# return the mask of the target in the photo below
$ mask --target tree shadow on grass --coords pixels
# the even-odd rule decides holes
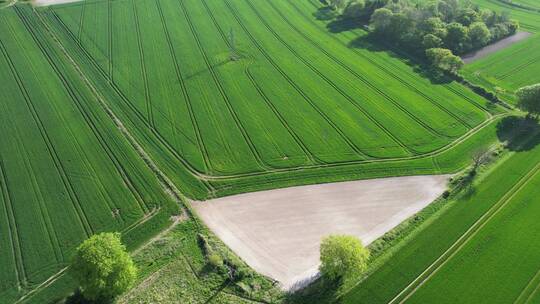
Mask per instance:
[[[308,285],[304,288],[293,293],[287,294],[283,302],[285,304],[312,304],[310,303],[325,304],[334,303],[336,300],[337,294],[342,284],[342,280],[337,280],[331,281],[320,278]]]
[[[393,58],[395,58],[405,63],[412,68],[414,72],[429,80],[432,85],[452,83],[453,79],[439,70],[428,65],[420,59],[419,55],[416,55],[409,53],[403,49],[399,49],[399,46],[395,46],[391,45],[382,38],[376,36],[370,33],[370,34],[363,35],[356,38],[349,42],[348,46],[351,48],[365,49],[371,52],[384,52]]]
[[[524,151],[528,151],[540,144],[540,125],[537,119],[532,118],[513,116],[503,118],[498,124],[496,132],[499,140],[504,143],[509,150],[517,152]],[[535,136],[531,138],[532,134]]]
[[[325,6],[317,9],[317,11],[311,14],[318,20],[325,21],[331,20],[337,17],[338,16],[337,12],[329,7]]]
[[[112,299],[100,299],[93,301],[92,301],[85,299],[79,289],[77,289],[73,294],[66,298],[63,304],[111,304],[115,301]]]

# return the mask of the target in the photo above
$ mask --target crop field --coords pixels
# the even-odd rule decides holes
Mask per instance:
[[[422,229],[374,273],[344,296],[341,303],[476,303],[481,302],[524,303],[536,296],[540,263],[538,252],[539,243],[535,233],[539,204],[538,184],[540,180],[540,136],[537,135],[491,170],[465,195],[452,202],[442,215]]]
[[[204,199],[243,192],[294,185],[367,178],[455,172],[467,166],[475,150],[493,144],[500,136],[500,122],[507,110],[480,97],[462,85],[449,80],[437,84],[401,57],[369,44],[362,29],[348,31],[325,16],[319,1],[179,0],[91,0],[55,6],[34,8],[24,3],[0,10],[0,129],[3,135],[0,150],[0,257],[0,303],[42,301],[34,295],[62,274],[76,246],[91,234],[102,231],[120,231],[131,250],[163,228],[177,207],[167,193],[169,181],[189,198]]]
[[[0,129],[2,136],[0,147],[0,249],[0,303],[11,303],[62,269],[67,263],[75,247],[92,233],[114,230],[124,232],[127,243],[133,245],[144,239],[144,235],[159,229],[171,213],[171,201],[160,189],[158,181],[106,115],[90,101],[91,97],[67,66],[44,47],[41,35],[32,30],[36,25],[15,10],[1,10],[0,15],[0,82],[2,86],[0,93]]]
[[[513,103],[516,101],[514,92],[521,87],[533,84],[540,82],[540,12],[533,11],[520,8],[503,3],[497,0],[475,0],[474,2],[484,7],[497,11],[506,11],[510,13],[510,17],[519,21],[521,26],[521,30],[530,32],[534,34],[525,40],[465,66],[462,72],[466,78],[477,84],[494,91],[495,87],[499,87],[505,90],[501,95],[505,100]],[[537,3],[537,1],[530,1]]]
[[[454,82],[434,85],[410,66],[386,53],[374,53],[366,48],[350,48],[350,38],[329,33],[325,21],[313,18],[320,5],[315,1],[283,1],[254,3],[242,0],[204,1],[180,0],[121,1],[88,1],[44,9],[39,12],[46,24],[82,69],[107,98],[111,106],[138,140],[172,177],[183,174],[178,183],[188,195],[200,198],[237,191],[254,180],[297,171],[307,172],[336,166],[425,157],[425,162],[433,166],[430,154],[444,150],[502,110]]]

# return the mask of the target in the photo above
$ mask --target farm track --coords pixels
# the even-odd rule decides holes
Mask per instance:
[[[259,13],[252,5],[249,1],[246,2],[264,25],[267,30],[285,47],[307,66],[332,87],[352,105],[363,114],[374,124],[386,134],[393,141],[405,151],[414,155],[420,153],[410,148],[400,140],[381,123],[370,114],[369,111],[360,106],[352,97],[341,89],[332,81],[299,54],[286,42],[279,36]],[[319,46],[315,45],[315,48],[322,50]],[[370,157],[375,157],[366,153]]]
[[[197,138],[197,143],[202,152],[203,159],[206,171],[207,172],[211,172],[210,156],[209,155],[208,150],[203,140],[201,133],[200,128],[196,119],[193,109],[192,101],[187,89],[185,82],[184,82],[182,73],[179,66],[178,61],[171,39],[170,35],[162,9],[160,1],[158,0],[156,3],[160,16],[169,49],[170,54],[171,54],[175,70],[176,77],[180,84],[182,89],[182,93],[188,109],[189,116]]]
[[[400,104],[397,100],[387,94],[367,79],[352,69],[339,59],[322,47],[291,23],[272,2],[267,2],[289,27],[296,32],[327,57],[363,83],[379,95],[390,102],[407,116],[428,131],[435,135],[445,138],[455,138],[441,133],[427,124],[405,107]],[[406,86],[419,94],[448,115],[468,129],[473,127],[453,113],[439,104],[429,97],[418,90],[407,85],[407,83],[393,74],[389,74]],[[279,39],[283,44],[287,44],[269,25],[262,16],[256,9],[251,2],[247,1],[246,2],[268,29],[272,31],[275,37]],[[372,63],[383,70],[388,73],[387,70],[370,61]],[[397,140],[396,136],[390,133],[389,134],[396,140]]]
[[[327,123],[334,129],[353,151],[355,151],[358,155],[368,159],[370,158],[361,151],[345,134],[342,129],[338,127],[315,103],[284,71],[280,68],[272,58],[257,41],[251,34],[239,18],[228,2],[229,1],[223,1],[227,6],[233,15],[235,19],[252,42],[263,55],[271,64],[287,81],[303,98],[306,101],[310,104],[312,108],[316,110]]]
[[[79,27],[77,35],[79,42],[81,39],[81,37],[83,30],[84,19],[86,7],[87,5],[87,1],[84,1],[82,4],[80,20]]]
[[[308,157],[312,164],[321,163],[325,163],[319,159],[311,152],[307,146],[302,140],[298,134],[293,130],[282,115],[262,89],[255,79],[253,75],[250,71],[248,66],[246,66],[244,72],[247,77],[262,99],[281,123],[282,125],[288,132],[295,141],[297,145],[301,148],[304,154]],[[230,42],[226,37],[221,27],[215,18],[205,1],[201,1],[205,9],[219,33],[223,42],[230,48],[232,49]]]
[[[489,209],[455,242],[434,262],[429,266],[413,281],[395,297],[388,304],[400,303],[404,303],[421,287],[464,247],[479,231],[515,197],[540,171],[540,164],[537,164],[519,180],[514,185],[510,190]]]
[[[200,172],[190,165],[188,161],[183,158],[170,144],[167,140],[163,138],[151,124],[138,109],[136,109],[126,96],[123,93],[112,81],[101,68],[94,59],[73,36],[73,35],[65,25],[59,16],[53,11],[52,16],[64,31],[68,37],[70,37],[72,42],[78,47],[81,52],[83,57],[86,58],[91,65],[106,82],[109,86],[120,99],[132,112],[138,118],[140,122],[150,130],[158,142],[179,161],[180,161],[193,176],[198,177]],[[202,179],[201,179],[207,188],[213,189],[211,185]],[[58,45],[65,49],[59,39],[55,39]]]
[[[180,6],[185,16],[192,34],[196,42],[198,48],[205,62],[207,68],[210,72],[223,100],[224,100],[228,110],[232,117],[237,127],[240,131],[252,154],[255,158],[259,166],[264,170],[273,170],[274,168],[265,163],[261,156],[260,152],[259,152],[234,109],[228,96],[220,81],[218,76],[207,55],[201,42],[198,34],[187,10],[184,5],[183,0],[179,0]]]
[[[119,160],[115,155],[97,126],[94,122],[97,118],[91,119],[92,115],[88,113],[84,106],[82,104],[77,94],[77,90],[73,88],[71,83],[66,79],[61,70],[54,61],[49,53],[46,53],[46,49],[41,43],[34,39],[52,68],[62,83],[66,91],[85,120],[87,126],[91,129],[93,134],[98,141],[101,147],[115,168],[117,173],[123,180],[126,186],[134,196],[135,200],[144,214],[148,211],[146,204],[143,200],[141,195]],[[95,176],[95,170],[93,166],[87,162],[84,163],[91,168]],[[105,191],[105,187],[98,178],[97,180],[103,191]],[[110,200],[104,200],[106,201],[110,211],[113,212],[114,208],[107,202]],[[24,13],[20,13],[17,9],[17,11],[22,21]],[[126,222],[120,214],[119,218],[121,222]],[[119,210],[119,207],[115,203],[114,207]],[[93,230],[91,226],[88,221],[89,228]],[[31,27],[32,26],[27,26],[29,32]],[[76,136],[73,137],[77,143]]]
[[[81,79],[94,96],[100,106],[115,124],[117,128],[133,148],[159,182],[163,188],[163,191],[176,202],[183,201],[184,197],[167,175],[164,174],[149,156],[148,154],[133,136],[126,128],[122,122],[111,109],[103,97],[93,85],[91,81],[87,78],[75,60],[71,57],[58,38],[50,28],[48,24],[37,11],[36,15],[48,34],[49,34],[60,50],[78,74]]]
[[[68,177],[65,168],[60,159],[56,150],[53,145],[49,135],[47,133],[40,117],[33,104],[27,89],[24,85],[20,76],[6,50],[4,44],[0,40],[0,48],[7,62],[14,79],[15,80],[32,117],[38,128],[39,132],[47,147],[48,152],[51,158],[59,176],[60,176],[64,186],[68,193],[71,201],[77,213],[79,221],[87,236],[91,235],[93,231],[89,223],[88,217],[83,209],[79,198],[75,192],[72,184]],[[14,8],[18,16],[29,31],[26,21],[20,15],[17,7]],[[34,33],[31,32],[32,37],[37,45],[38,43]]]
[[[341,45],[349,48],[356,54],[372,64],[413,91],[426,99],[435,105],[436,104],[440,105],[437,107],[443,107],[431,97],[427,95],[404,79],[396,74],[388,68],[369,57],[365,55],[356,49],[350,47],[345,43],[337,37],[333,36],[329,36],[336,42]],[[483,111],[487,113],[488,117],[491,116],[487,108],[475,102],[468,97],[459,92],[455,89],[447,85],[444,85],[445,88],[454,93],[464,98],[468,101],[474,106]],[[287,2],[292,5],[297,12],[306,20],[315,27],[319,29],[322,33],[326,33],[324,29],[310,18],[293,2]],[[391,62],[387,62],[388,64],[393,66],[394,68],[399,69]],[[318,9],[318,7],[311,1],[307,1],[311,4]],[[271,5],[274,6],[271,2],[267,2]],[[456,114],[452,113],[454,116],[458,116]],[[449,112],[451,110],[445,109]],[[276,8],[275,10],[279,12]],[[468,124],[468,126],[473,127]]]
[[[534,296],[540,287],[540,269],[531,279],[527,285],[513,303],[516,304],[525,304],[530,302],[530,301]]]
[[[8,220],[8,227],[11,244],[15,265],[15,269],[17,281],[17,289],[19,290],[27,285],[27,277],[24,265],[23,256],[20,243],[21,241],[18,229],[10,191],[8,187],[8,179],[5,172],[4,161],[0,154],[0,188],[2,191],[4,199],[6,217]]]

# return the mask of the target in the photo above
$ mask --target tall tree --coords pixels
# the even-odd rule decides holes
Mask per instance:
[[[136,268],[124,245],[120,242],[120,235],[117,233],[102,233],[93,236],[83,242],[77,249],[70,268],[70,273],[79,283],[83,296],[88,300],[105,303],[110,301],[130,288],[135,281],[137,272]]]
[[[532,115],[538,116],[540,113],[540,83],[537,84],[520,88],[516,93],[518,100],[518,107]]]
[[[344,278],[348,278],[356,276],[362,273],[367,267],[367,262],[369,258],[369,251],[364,247],[359,239],[353,236],[341,235],[332,235],[324,238],[320,246],[320,257],[321,261],[320,270],[323,276],[330,279]]]

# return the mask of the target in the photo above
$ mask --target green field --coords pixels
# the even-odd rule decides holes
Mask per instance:
[[[533,84],[540,82],[540,12],[536,12],[520,8],[506,4],[497,0],[474,0],[473,2],[490,9],[497,11],[506,11],[510,13],[510,18],[518,20],[521,26],[521,30],[529,32],[533,34],[532,36],[507,48],[503,49],[475,62],[465,65],[461,73],[468,79],[474,83],[482,86],[494,92],[495,87],[499,87],[505,90],[501,95],[502,98],[512,103],[516,102],[514,92],[521,87]],[[525,4],[526,1],[515,1],[521,3]],[[537,3],[537,1],[530,1]]]
[[[500,140],[500,121],[507,111],[452,80],[436,83],[404,58],[370,44],[361,28],[350,32],[320,15],[323,10],[319,1],[179,0],[86,1],[35,9],[24,3],[0,10],[0,100],[0,129],[4,135],[0,151],[0,234],[2,240],[0,264],[5,270],[0,278],[0,303],[18,300],[39,303],[65,294],[69,281],[61,274],[76,246],[89,235],[102,231],[120,231],[131,250],[168,224],[168,218],[177,208],[163,189],[170,181],[186,196],[197,199],[292,185],[389,176],[456,172],[468,166],[472,154],[479,149]],[[58,281],[49,288],[46,279],[58,277]]]
[[[407,300],[417,303],[477,303],[481,301],[506,303],[517,299],[534,277],[540,266],[536,250],[538,243],[533,232],[536,224],[538,204],[538,174],[540,159],[540,136],[536,135],[516,152],[512,152],[480,179],[467,194],[448,204],[445,209],[434,221],[425,223],[413,237],[406,240],[379,269],[341,298],[341,303],[401,303]]]
[[[435,170],[430,155],[441,152],[490,117],[503,111],[456,83],[433,84],[407,64],[387,53],[370,51],[367,47],[351,48],[349,36],[328,33],[326,21],[313,18],[319,7],[318,2],[263,2],[256,5],[244,0],[212,1],[123,1],[101,1],[76,3],[42,10],[38,12],[83,71],[106,97],[112,109],[167,174],[190,196],[199,198],[243,191],[252,185],[262,188],[276,187],[281,184],[310,182],[305,178],[344,178],[345,174],[336,177],[333,170],[339,166],[375,167],[372,163],[423,158],[425,166]],[[239,60],[229,60],[233,43]],[[386,169],[366,174],[390,175]]]
[[[0,225],[1,249],[0,302],[9,303],[34,288],[66,265],[75,247],[92,233],[108,230],[122,231],[129,245],[133,246],[163,227],[174,206],[170,198],[162,191],[157,179],[103,111],[96,105],[92,96],[68,65],[47,49],[42,34],[32,30],[37,25],[15,10],[1,10],[0,15],[1,38],[0,43],[0,82],[2,86],[0,93],[0,129],[3,135],[0,147]]]

